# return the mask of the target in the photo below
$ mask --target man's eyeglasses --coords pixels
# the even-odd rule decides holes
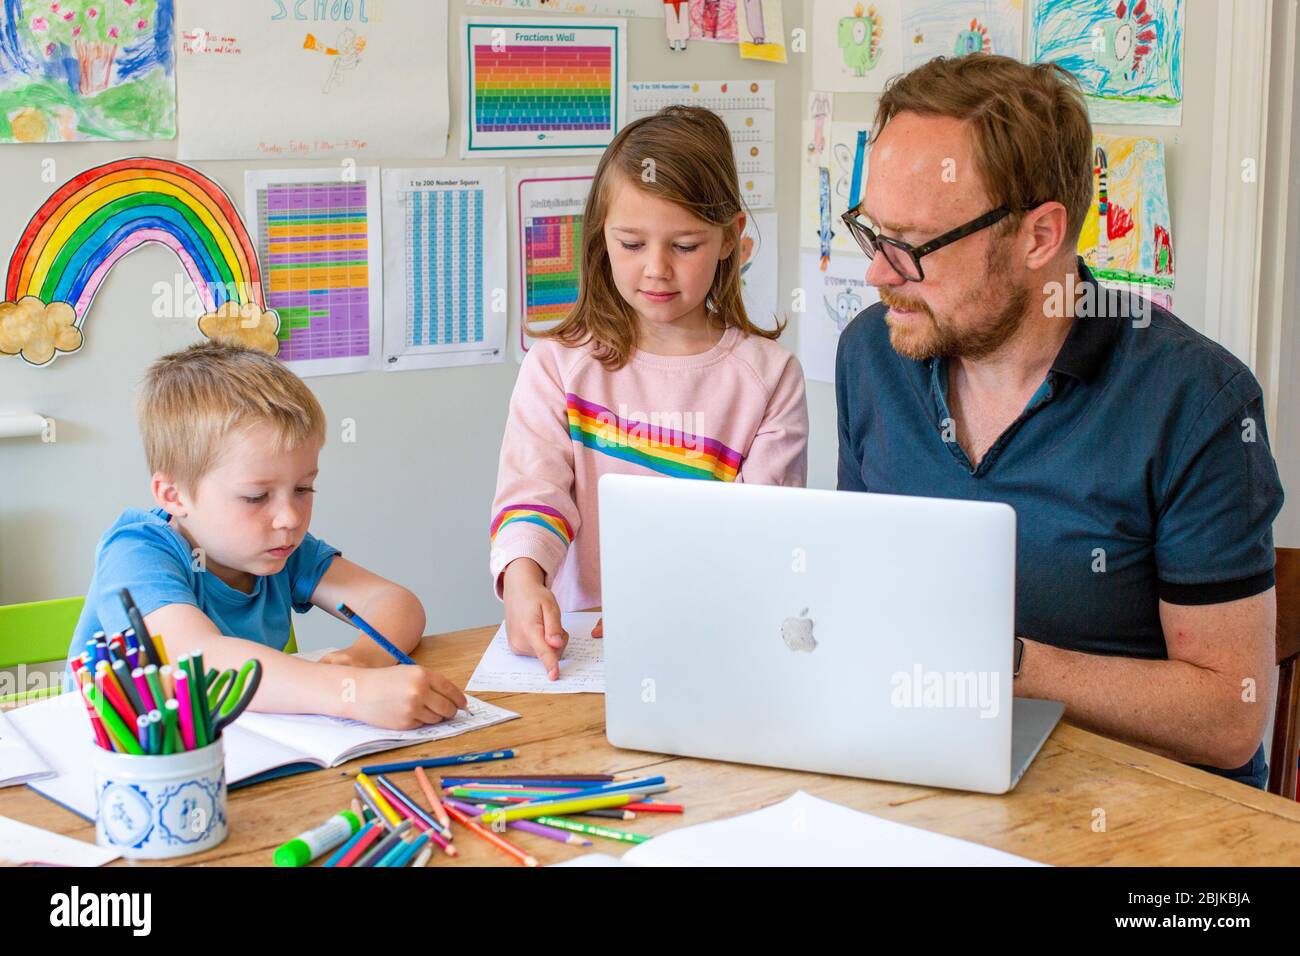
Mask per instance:
[[[842,219],[869,259],[873,259],[878,251],[883,254],[891,267],[909,281],[923,281],[924,274],[920,261],[922,257],[967,236],[995,224],[1011,212],[1007,206],[1000,206],[971,221],[918,246],[913,246],[906,242],[881,235],[870,220],[858,217],[861,203],[842,215]]]

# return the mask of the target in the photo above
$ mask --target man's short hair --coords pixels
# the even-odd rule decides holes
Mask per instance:
[[[1093,197],[1092,132],[1085,100],[1076,78],[1054,63],[1027,64],[1005,56],[974,54],[957,58],[939,57],[890,80],[879,100],[874,122],[873,141],[892,117],[905,111],[922,115],[950,117],[967,122],[971,130],[976,171],[994,206],[1005,205],[1013,212],[1007,222],[1018,223],[1022,214],[1047,201],[1059,201],[1067,210],[1069,239],[1077,241]]]

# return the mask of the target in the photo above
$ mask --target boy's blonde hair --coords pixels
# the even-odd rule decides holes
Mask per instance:
[[[237,345],[207,341],[159,358],[147,372],[138,406],[139,420],[149,471],[166,473],[176,483],[192,490],[214,465],[226,437],[234,431],[256,424],[267,424],[277,433],[277,450],[295,449],[311,441],[324,445],[325,423],[322,407],[305,383],[279,360],[260,351]]]
[[[626,365],[636,344],[637,326],[635,313],[615,286],[603,232],[615,186],[627,181],[644,192],[680,206],[702,220],[723,228],[725,238],[736,241],[730,256],[719,261],[705,305],[723,325],[738,327],[742,332],[775,340],[787,325],[776,317],[774,329],[761,328],[750,320],[742,299],[742,236],[731,222],[744,209],[730,136],[724,121],[715,112],[699,107],[672,105],[628,124],[614,137],[599,161],[586,201],[582,225],[581,267],[577,300],[564,320],[550,330],[529,332],[536,338],[553,338],[571,347],[592,342],[597,359],[613,371]]]

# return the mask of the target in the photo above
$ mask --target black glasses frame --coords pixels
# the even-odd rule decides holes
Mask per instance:
[[[860,202],[840,217],[848,227],[851,233],[869,259],[874,259],[877,250],[887,246],[895,248],[907,256],[915,271],[915,278],[894,266],[893,260],[886,252],[886,260],[908,281],[924,281],[924,272],[919,260],[924,256],[998,222],[1011,213],[1010,207],[1003,205],[916,247],[901,240],[881,235],[857,218],[861,207]]]

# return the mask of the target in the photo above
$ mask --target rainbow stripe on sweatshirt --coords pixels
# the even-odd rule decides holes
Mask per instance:
[[[507,525],[518,522],[535,524],[557,535],[567,547],[573,540],[573,530],[566,518],[558,511],[546,505],[534,503],[508,505],[497,514],[490,527],[490,540],[494,540],[498,532]]]
[[[740,453],[713,439],[655,425],[626,420],[605,407],[570,393],[566,395],[569,432],[572,439],[597,452],[670,476],[706,480],[732,481],[736,479],[743,457]]]

